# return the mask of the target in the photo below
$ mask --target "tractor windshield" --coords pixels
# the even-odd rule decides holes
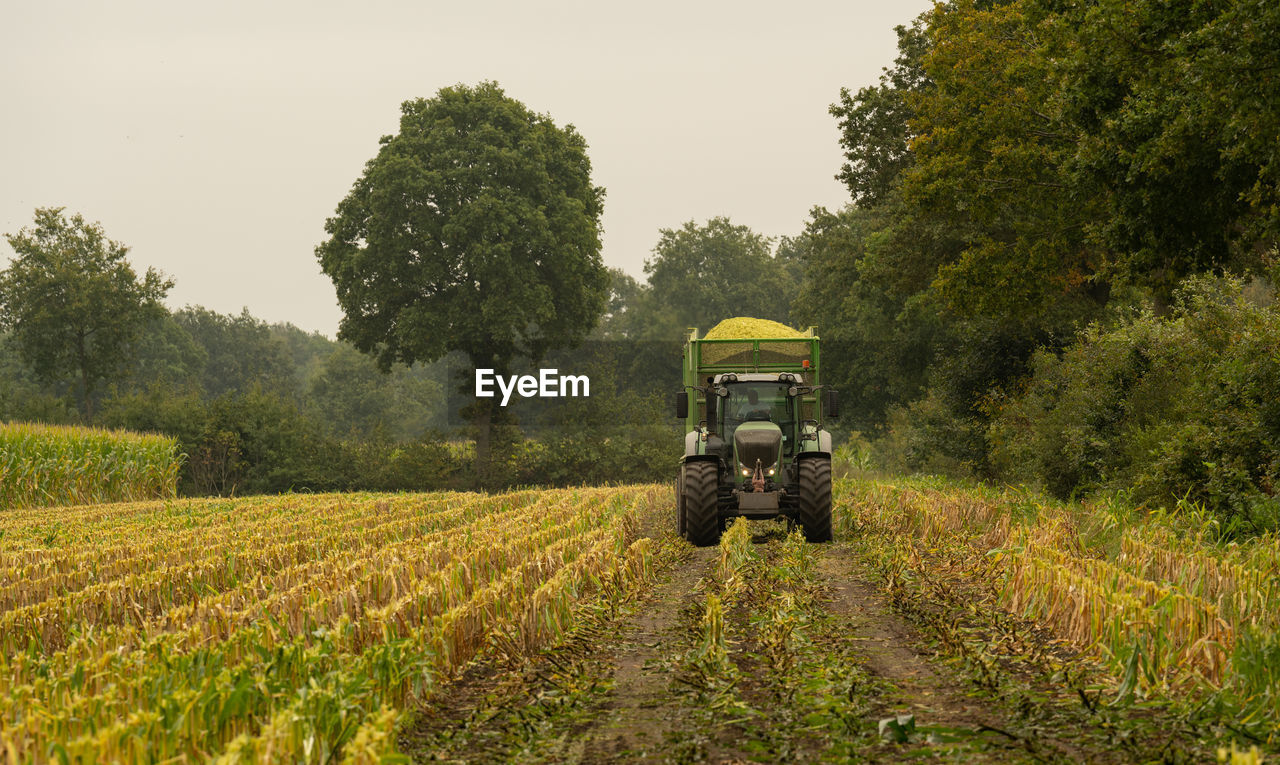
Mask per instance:
[[[779,426],[783,435],[784,453],[790,454],[792,435],[795,430],[795,399],[787,395],[788,385],[769,381],[765,382],[736,382],[725,385],[730,395],[721,399],[721,432],[726,440],[732,441],[734,432],[743,422],[758,421],[769,421]]]

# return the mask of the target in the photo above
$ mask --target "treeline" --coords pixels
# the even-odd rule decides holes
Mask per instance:
[[[390,488],[407,482],[392,465],[379,465],[398,442],[421,442],[442,428],[441,381],[428,369],[397,368],[385,376],[369,360],[346,345],[286,324],[269,325],[246,312],[227,316],[197,306],[149,317],[133,341],[114,350],[122,357],[116,374],[104,376],[85,402],[74,375],[43,379],[22,359],[13,342],[0,342],[0,419],[92,424],[163,433],[177,437],[187,458],[182,472],[181,491],[192,494],[363,487],[374,483]],[[427,454],[412,454],[419,461],[443,466],[449,462],[444,446]]]
[[[19,256],[0,276],[0,420],[87,424],[161,433],[175,437],[185,458],[178,488],[189,495],[293,491],[476,488],[472,383],[466,358],[455,352],[434,363],[379,367],[376,359],[347,344],[285,324],[269,325],[246,312],[226,316],[197,306],[170,312],[159,303],[173,283],[152,272],[140,276],[128,265],[126,245],[108,240],[100,225],[57,209],[39,209],[33,226],[6,237]],[[658,300],[653,289],[617,272],[615,298],[584,347],[552,350],[539,359],[512,360],[509,372],[535,374],[541,366],[590,377],[591,397],[515,402],[497,410],[492,425],[493,463],[483,486],[591,484],[666,480],[682,443],[669,398],[680,385],[680,337],[683,326],[709,326],[724,317],[744,312],[783,319],[799,284],[798,262],[774,254],[771,241],[722,219],[716,220],[661,233],[650,268],[670,293]],[[681,274],[716,272],[718,283],[705,278],[680,294]],[[96,295],[92,300],[48,301],[52,294]]]
[[[92,424],[174,435],[184,455],[179,491],[189,495],[299,491],[473,488],[473,454],[456,379],[464,364],[455,358],[382,372],[370,358],[344,343],[285,324],[268,324],[247,313],[224,315],[197,306],[153,317],[134,343],[120,350],[126,358],[118,377],[103,381],[90,402],[80,402],[74,376],[42,381],[19,356],[10,337],[0,337],[0,420]],[[643,362],[628,345],[593,343],[589,353],[555,354],[546,361],[591,376],[593,397],[538,405],[512,406],[494,479],[506,485],[554,485],[656,480],[665,475],[677,434],[652,388],[678,386],[678,363],[671,375],[644,377],[635,366]]]
[[[599,331],[608,337],[675,338],[683,328],[744,314],[820,328],[826,377],[844,396],[840,426],[887,470],[943,472],[1040,485],[1062,497],[1119,489],[1155,506],[1194,501],[1218,514],[1229,532],[1274,528],[1280,518],[1280,316],[1275,287],[1280,271],[1280,166],[1275,149],[1280,123],[1280,5],[1236,1],[1217,4],[958,0],[938,5],[898,31],[899,55],[874,87],[842,92],[832,108],[846,160],[839,173],[852,201],[841,210],[814,209],[802,233],[773,242],[723,218],[663,231],[642,283],[615,271],[611,305]]]

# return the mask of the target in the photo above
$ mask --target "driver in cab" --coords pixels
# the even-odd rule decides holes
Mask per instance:
[[[753,388],[747,389],[745,400],[739,405],[738,418],[740,422],[755,421],[771,421],[771,416],[768,406],[760,404],[758,391]]]

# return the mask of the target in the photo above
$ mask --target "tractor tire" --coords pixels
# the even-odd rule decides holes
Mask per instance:
[[[684,507],[684,538],[696,546],[704,547],[719,544],[721,530],[718,509],[718,489],[719,471],[716,463],[707,461],[685,463],[682,499]]]
[[[807,541],[813,543],[823,543],[832,541],[832,522],[831,505],[832,493],[830,457],[810,457],[800,460],[799,473],[798,519]]]
[[[683,463],[679,468],[677,477],[675,481],[676,519],[676,530],[678,536],[684,537],[686,528],[686,520],[684,490],[685,468]]]

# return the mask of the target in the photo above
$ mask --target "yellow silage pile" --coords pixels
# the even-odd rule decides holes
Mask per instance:
[[[703,339],[717,340],[726,339],[779,339],[800,338],[806,336],[801,332],[776,321],[746,317],[733,317],[722,321],[709,331]]]

